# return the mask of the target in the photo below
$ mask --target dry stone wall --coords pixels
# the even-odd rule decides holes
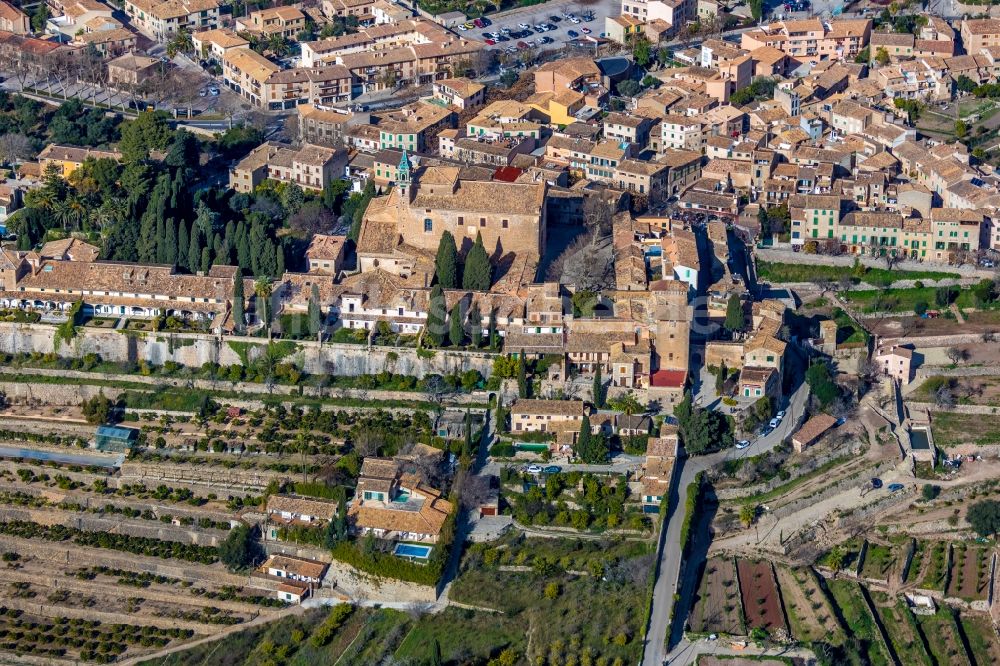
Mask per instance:
[[[251,361],[265,351],[267,344],[259,338],[229,337],[192,333],[141,332],[81,327],[70,342],[55,343],[55,326],[44,324],[23,324],[0,322],[0,352],[11,354],[22,353],[55,353],[66,358],[81,358],[88,354],[97,354],[106,360],[118,362],[145,362],[158,366],[170,361],[189,367],[199,367],[207,363],[226,365],[243,365],[243,360],[237,350],[245,351],[247,359]],[[286,358],[311,374],[325,373],[346,376],[358,376],[386,371],[419,377],[431,374],[446,374],[478,369],[486,378],[491,372],[494,355],[485,352],[467,351],[438,351],[422,359],[414,348],[371,347],[338,343],[320,343],[310,340],[295,342],[295,351]]]

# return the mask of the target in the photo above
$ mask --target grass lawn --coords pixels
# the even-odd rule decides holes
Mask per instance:
[[[899,289],[859,290],[854,290],[841,293],[841,297],[866,312],[872,312],[877,309],[892,312],[912,312],[917,303],[922,302],[926,303],[929,309],[947,310],[935,304],[936,287],[912,287]],[[977,307],[971,289],[961,289],[954,302],[960,309]],[[875,308],[880,303],[881,307]]]
[[[1000,442],[1000,422],[994,418],[981,415],[958,414],[953,412],[933,411],[932,435],[936,446],[946,448],[968,443],[979,445],[988,445]]]
[[[836,266],[805,263],[798,264],[775,262],[757,261],[758,278],[763,281],[779,283],[808,282],[818,282],[822,280],[837,281],[846,276],[852,279],[852,283],[856,284],[862,281],[872,284],[890,280],[934,280],[958,277],[957,273],[941,271],[924,271],[888,270],[880,268],[866,268],[862,278],[855,277],[853,266]]]
[[[860,586],[855,582],[842,579],[828,581],[828,586],[841,615],[848,627],[850,633],[863,643],[868,659],[873,666],[888,666],[890,661],[885,649],[882,644],[873,619],[861,594]]]
[[[592,664],[605,656],[610,664],[620,657],[626,663],[639,663],[643,650],[642,632],[645,628],[650,579],[655,562],[653,543],[641,542],[642,554],[635,556],[636,544],[618,541],[584,542],[573,539],[515,539],[513,560],[502,554],[511,547],[511,539],[470,547],[463,557],[461,571],[452,588],[452,600],[499,610],[526,637],[531,636],[525,663],[536,663],[537,659],[560,653],[559,664],[574,657],[577,663],[584,663],[588,654]],[[527,571],[506,571],[501,569],[506,561],[531,568]],[[580,571],[580,575],[567,573],[568,569]]]
[[[517,621],[500,614],[492,614],[454,608],[450,608],[439,614],[424,616],[415,623],[395,652],[395,657],[405,663],[425,664],[430,662],[434,642],[438,642],[443,660],[447,663],[466,663],[473,655],[480,659],[494,658],[505,649],[511,649],[519,655],[523,655],[526,645],[526,637],[522,627]]]

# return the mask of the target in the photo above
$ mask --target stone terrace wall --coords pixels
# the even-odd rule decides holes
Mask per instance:
[[[246,355],[251,361],[266,349],[267,343],[259,338],[235,337],[222,338],[208,334],[126,331],[81,327],[73,341],[56,346],[54,340],[55,326],[44,324],[19,324],[0,321],[0,353],[56,353],[61,357],[79,358],[91,352],[106,360],[118,362],[145,362],[159,366],[168,361],[191,367],[197,367],[210,362],[222,365],[243,365],[241,358],[230,342],[250,344]],[[368,347],[364,345],[333,343],[319,344],[312,340],[295,342],[296,351],[286,359],[301,366],[307,373],[352,376],[377,373],[388,370],[394,373],[422,377],[428,374],[448,374],[476,369],[488,378],[492,370],[493,354],[473,351],[436,351],[431,358],[420,358],[414,348]]]

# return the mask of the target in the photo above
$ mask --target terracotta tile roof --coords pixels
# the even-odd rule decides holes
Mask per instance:
[[[336,259],[342,254],[346,241],[346,236],[336,235],[316,234],[313,237],[306,251],[306,255],[311,259]]]
[[[303,578],[317,579],[321,580],[329,565],[323,562],[289,555],[276,554],[270,556],[262,566],[265,571],[272,568],[282,570]]]
[[[551,400],[519,399],[510,407],[510,413],[515,414],[577,416],[583,416],[585,412],[585,405],[583,401],[577,400]]]
[[[269,495],[266,507],[267,513],[290,513],[298,515],[307,515],[331,521],[336,515],[337,503],[333,501],[292,495]]]
[[[803,425],[792,437],[793,441],[800,443],[803,446],[808,446],[836,424],[836,418],[827,414],[819,414],[806,421]]]

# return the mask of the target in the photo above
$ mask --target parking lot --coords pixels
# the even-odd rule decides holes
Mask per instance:
[[[596,0],[592,2],[585,0],[556,0],[539,5],[518,8],[496,14],[487,15],[492,24],[483,28],[474,28],[464,31],[456,28],[456,32],[460,35],[468,36],[485,41],[484,33],[498,33],[505,27],[515,32],[521,31],[520,24],[528,25],[532,34],[498,43],[491,48],[503,48],[516,47],[517,42],[522,41],[536,48],[556,48],[575,37],[568,34],[571,30],[583,37],[586,33],[584,29],[589,30],[592,36],[599,36],[605,31],[605,18],[610,15],[617,15],[620,11],[620,3],[613,0]],[[535,26],[542,23],[554,25],[555,29],[542,32],[536,31]],[[578,23],[573,23],[563,15],[571,14],[582,20]],[[593,14],[593,20],[585,22],[582,19],[587,14]],[[538,42],[544,37],[550,39],[552,43],[542,44]],[[550,17],[558,17],[560,21],[555,21]]]

